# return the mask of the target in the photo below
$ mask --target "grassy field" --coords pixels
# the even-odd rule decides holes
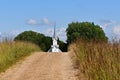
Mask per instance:
[[[25,42],[4,42],[0,43],[0,72],[4,71],[19,60],[28,55],[30,55],[30,53],[36,51],[40,51],[40,48],[37,46],[31,43]]]
[[[79,40],[77,42],[71,45],[71,47],[73,50],[76,57],[75,59],[76,63],[76,64],[78,67],[80,71],[81,72],[82,72],[87,79],[88,80],[120,80],[120,43],[112,42],[114,43],[106,43],[98,42],[100,43],[96,42],[97,43],[93,42],[87,42]]]

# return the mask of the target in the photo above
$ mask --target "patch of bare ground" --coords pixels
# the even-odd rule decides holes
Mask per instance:
[[[49,53],[41,52],[37,52],[24,59],[24,61],[21,61],[19,62],[15,65],[10,68],[6,71],[0,74],[0,80],[78,80],[77,75],[78,74],[76,69],[73,68],[71,58],[69,54],[69,52],[63,53]]]

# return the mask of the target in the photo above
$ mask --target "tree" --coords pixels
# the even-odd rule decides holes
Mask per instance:
[[[62,42],[64,41],[59,40],[59,39],[58,37],[58,42],[60,50],[64,52],[68,51],[67,50],[67,43]]]
[[[17,36],[16,36],[14,40],[18,40],[31,42],[39,45],[39,43],[41,43],[43,38],[46,37],[44,35],[33,31],[25,31],[21,33]]]
[[[26,41],[34,43],[39,46],[40,46],[40,47],[43,51],[47,51],[50,47],[49,45],[51,44],[52,38],[51,37],[47,37],[43,34],[38,33],[33,31],[25,31],[21,33],[17,36],[16,36],[14,40],[16,41],[17,40],[22,41]]]
[[[67,42],[70,43],[77,39],[78,38],[88,40],[88,41],[92,40],[99,41],[97,40],[103,41],[107,41],[108,39],[105,35],[104,31],[103,30],[99,25],[95,25],[94,23],[88,22],[73,22],[69,24],[68,23],[68,28],[66,29],[67,35]]]
[[[50,49],[52,42],[52,38],[44,35],[45,34],[41,34],[33,31],[25,31],[16,36],[14,40],[17,41],[17,40],[22,41],[26,41],[34,43],[38,45],[39,47],[40,45],[40,48],[44,51],[48,51]],[[66,43],[63,42],[59,40],[58,42],[60,46],[60,48],[62,51],[66,51],[67,50],[67,46]]]
[[[43,39],[42,44],[43,42],[45,46],[45,50],[43,51],[48,51],[50,49],[52,42],[52,38],[47,36],[46,35]]]

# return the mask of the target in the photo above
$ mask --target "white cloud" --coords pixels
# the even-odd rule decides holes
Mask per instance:
[[[47,19],[48,18],[43,18],[42,21],[41,21],[43,25],[47,25],[50,26],[54,24]]]
[[[66,34],[65,30],[67,29],[64,28],[60,28],[56,30],[56,34],[59,38],[60,39],[64,41],[66,40]],[[50,36],[52,37],[53,35],[54,28],[51,28],[47,29],[44,33],[45,35]]]
[[[59,38],[65,42],[66,42],[66,37],[67,39],[66,34],[66,29],[64,28],[60,28],[59,30],[58,28],[57,34]]]
[[[56,30],[56,34],[58,37],[66,35],[65,28],[60,28]],[[50,28],[46,30],[45,33],[45,34],[49,35],[53,35],[53,30],[54,29]]]
[[[113,31],[116,35],[120,35],[120,25],[119,25],[115,27],[114,27]]]
[[[17,36],[20,32],[16,30],[11,30],[13,31],[9,31],[4,33],[0,33],[1,34],[0,37],[0,41],[4,41],[6,38],[11,41]]]
[[[2,33],[0,31],[0,37]]]
[[[115,24],[116,22],[113,20],[109,20],[101,19],[100,22],[102,25],[101,26],[104,30],[108,27]]]
[[[62,36],[66,35],[65,29],[66,30],[65,28],[60,28],[59,30],[58,28],[57,34],[58,36]]]
[[[100,22],[103,23],[116,23],[114,22],[116,21],[112,20],[101,19]]]
[[[47,29],[44,33],[48,36],[52,36],[53,34],[53,30],[54,29],[51,28]]]
[[[21,32],[17,30],[13,30],[8,33],[13,36],[16,36]]]
[[[38,23],[39,22],[35,19],[29,19],[27,22],[27,24],[32,25],[37,25]]]
[[[39,21],[36,19],[31,19],[27,20],[27,24],[30,25],[38,26],[42,26],[47,25],[48,26],[52,26],[54,24],[52,22],[47,19],[49,18],[42,18],[41,21]]]

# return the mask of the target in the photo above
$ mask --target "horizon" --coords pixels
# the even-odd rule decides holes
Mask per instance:
[[[0,11],[1,9],[0,17],[1,21],[0,22],[0,40],[4,38],[5,37],[9,37],[13,38],[21,32],[30,30],[38,32],[46,35],[52,37],[53,35],[53,30],[54,28],[53,23],[56,22],[57,32],[58,37],[59,35],[60,40],[66,41],[66,35],[65,31],[68,26],[69,23],[78,21],[79,22],[94,22],[96,26],[97,25],[101,26],[104,31],[109,39],[111,39],[114,37],[118,37],[116,38],[120,39],[120,20],[119,16],[120,12],[119,9],[120,5],[120,1],[118,0],[114,0],[109,1],[109,0],[104,1],[104,0],[99,1],[93,0],[92,1],[86,0],[74,0],[76,1],[68,0],[58,0],[60,1],[52,0],[53,1],[47,0],[22,0],[18,1],[14,0],[2,0],[0,4]]]

